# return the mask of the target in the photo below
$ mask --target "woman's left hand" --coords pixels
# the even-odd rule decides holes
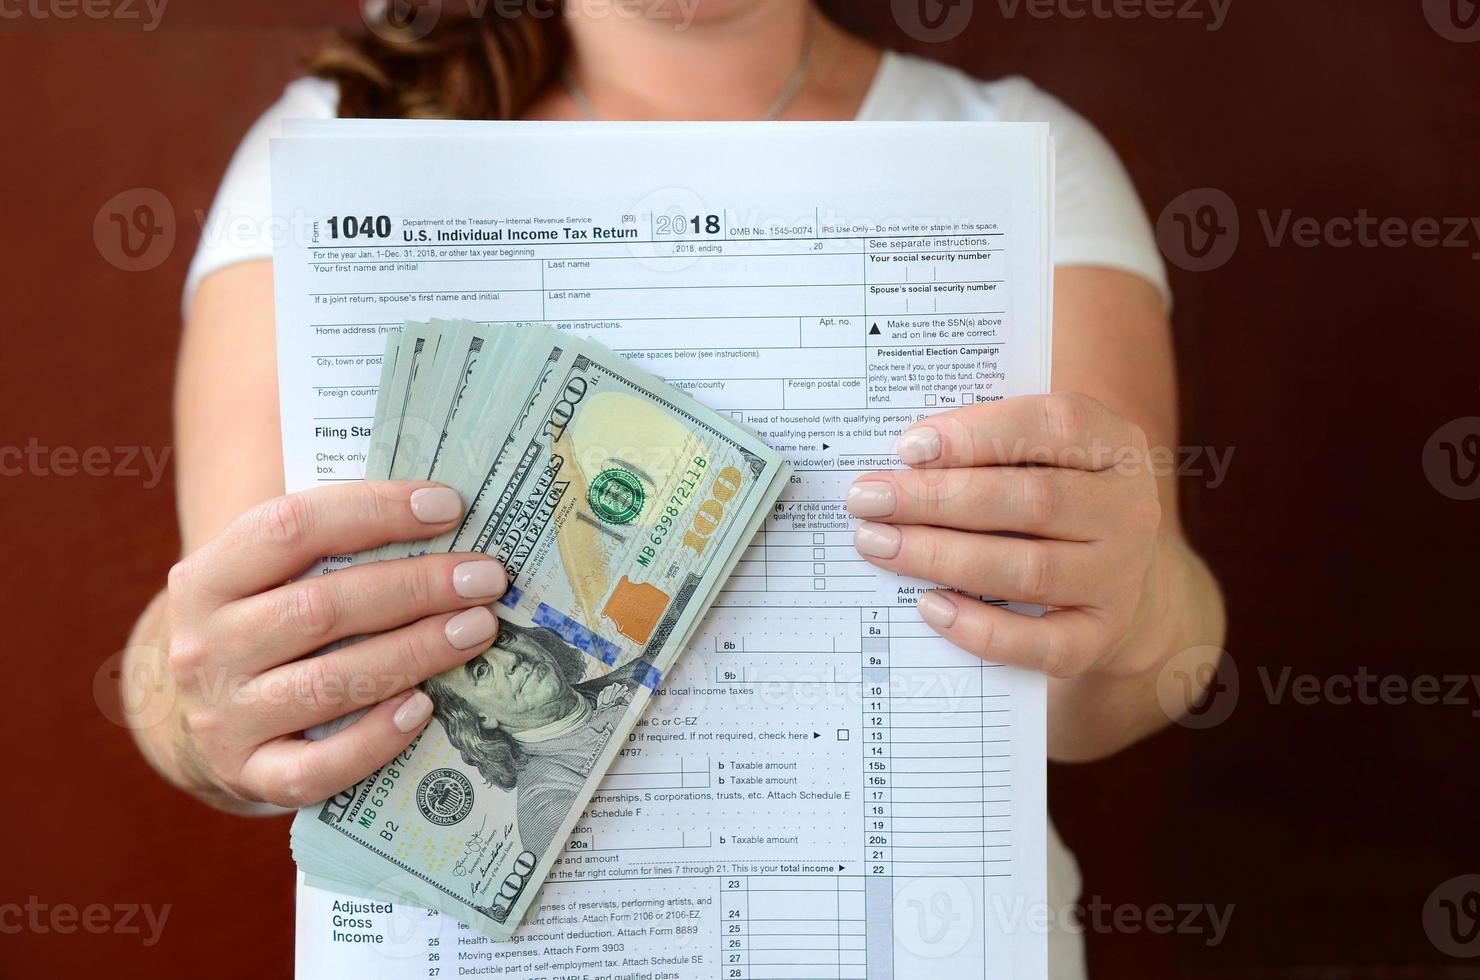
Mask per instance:
[[[944,412],[917,423],[902,435],[896,449],[907,470],[867,474],[852,484],[846,501],[849,512],[866,521],[854,533],[858,553],[880,568],[947,586],[922,595],[918,609],[925,622],[957,646],[990,661],[1025,666],[1062,679],[1099,670],[1130,674],[1156,665],[1137,662],[1130,641],[1158,607],[1157,554],[1162,512],[1144,431],[1091,398],[1071,392],[1013,398]],[[982,596],[1051,606],[1041,619],[1022,615],[971,597]]]

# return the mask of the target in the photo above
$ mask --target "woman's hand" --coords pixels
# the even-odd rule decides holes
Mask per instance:
[[[1130,675],[1159,665],[1159,651],[1138,651],[1132,640],[1164,601],[1158,575],[1158,531],[1162,514],[1144,432],[1086,395],[1057,393],[1008,399],[942,413],[915,424],[902,435],[896,450],[909,470],[864,475],[848,490],[847,510],[866,521],[854,532],[857,551],[875,566],[958,589],[927,592],[918,603],[924,622],[957,646],[992,661],[1028,667],[1062,679],[1099,671]],[[1033,618],[982,602],[972,595],[1052,606],[1043,617]]]
[[[258,505],[173,568],[169,576],[167,669],[175,690],[168,743],[152,753],[176,782],[215,804],[233,808],[243,800],[295,807],[322,800],[362,779],[403,751],[432,715],[432,701],[413,686],[489,648],[498,622],[486,605],[503,594],[508,584],[502,565],[480,554],[439,554],[367,564],[296,582],[290,580],[323,555],[349,553],[391,542],[433,537],[454,527],[463,507],[456,491],[427,483],[369,482],[308,490]],[[306,740],[301,732],[362,708],[370,709],[352,724],[322,741]],[[373,637],[315,657],[304,657],[335,641],[367,633]]]

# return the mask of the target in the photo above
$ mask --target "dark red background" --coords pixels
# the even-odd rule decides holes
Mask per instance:
[[[1421,913],[1432,890],[1455,875],[1480,871],[1476,805],[1478,705],[1271,705],[1257,668],[1328,676],[1366,669],[1408,677],[1475,670],[1478,503],[1453,500],[1429,484],[1421,459],[1441,424],[1480,412],[1479,234],[1458,249],[1271,246],[1257,215],[1452,217],[1480,215],[1480,45],[1449,41],[1426,20],[1423,0],[1233,0],[1223,29],[1183,20],[1005,17],[1002,4],[978,0],[970,29],[950,44],[920,44],[899,28],[887,3],[830,4],[841,21],[880,42],[947,60],[984,77],[1024,72],[1096,121],[1122,153],[1153,216],[1182,192],[1208,186],[1228,192],[1243,218],[1242,239],[1233,260],[1212,273],[1174,272],[1185,444],[1235,451],[1227,482],[1186,481],[1184,505],[1192,536],[1223,579],[1233,617],[1228,643],[1245,689],[1231,720],[1205,733],[1176,728],[1108,763],[1051,772],[1053,813],[1084,865],[1087,894],[1117,905],[1204,903],[1235,906],[1227,941],[1211,950],[1201,936],[1112,931],[1088,937],[1097,977],[1480,977],[1480,961],[1450,959],[1425,936]],[[211,194],[236,140],[291,76],[320,28],[356,17],[348,2],[173,2],[152,34],[132,22],[0,20],[5,333],[0,445],[167,447],[180,283]],[[291,971],[292,877],[286,822],[233,820],[192,803],[157,780],[95,701],[94,679],[177,554],[171,480],[147,490],[141,478],[29,475],[1,480],[7,560],[0,567],[6,626],[5,749],[0,902],[170,904],[162,941],[150,949],[129,935],[0,935],[0,976],[285,976]],[[167,262],[151,272],[124,273],[93,244],[93,217],[116,192],[156,187],[173,203],[179,238]]]

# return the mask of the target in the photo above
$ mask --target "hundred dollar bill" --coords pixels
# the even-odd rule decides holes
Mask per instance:
[[[409,330],[387,361],[388,414],[403,409],[439,421],[426,475],[459,488],[470,503],[467,519],[450,535],[403,550],[478,550],[499,558],[510,572],[510,592],[495,608],[502,624],[493,648],[422,686],[434,701],[434,721],[400,757],[365,781],[298,815],[293,831],[294,855],[311,883],[365,897],[394,897],[443,910],[493,938],[506,939],[519,925],[591,794],[786,482],[789,468],[758,437],[595,343],[541,326],[434,324]],[[438,384],[417,392],[405,359],[417,339],[444,352]],[[473,337],[484,338],[475,369],[464,368]],[[388,417],[375,425],[408,432],[402,421]],[[374,454],[392,441],[373,442]]]
[[[662,658],[669,640],[681,638],[703,611],[697,603],[722,576],[727,559],[746,544],[749,519],[772,504],[764,495],[784,465],[758,438],[589,342],[569,350],[547,383],[548,393],[540,411],[527,414],[473,503],[452,547],[489,553],[505,564],[515,585],[499,610],[515,621],[551,628],[590,656],[593,675],[640,658],[652,662]]]
[[[485,358],[500,356],[502,334],[480,324],[460,324],[434,320],[428,324],[407,324],[407,345],[414,358],[423,348],[431,354],[418,365],[413,363],[385,375],[389,380],[378,393],[375,432],[383,428],[393,435],[384,436],[384,466],[367,470],[367,479],[434,479],[454,421],[462,410],[478,411],[469,395],[474,377]],[[356,557],[357,563],[403,556],[410,552],[400,543],[387,545]],[[386,361],[397,359],[402,338],[393,334],[387,337]],[[378,462],[375,445],[372,441],[371,459]]]

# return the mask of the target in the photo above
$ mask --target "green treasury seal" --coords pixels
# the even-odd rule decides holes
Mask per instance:
[[[626,469],[614,468],[601,472],[590,484],[587,495],[588,502],[597,516],[607,523],[621,525],[629,523],[636,519],[641,512],[645,501],[645,492],[639,479]]]

